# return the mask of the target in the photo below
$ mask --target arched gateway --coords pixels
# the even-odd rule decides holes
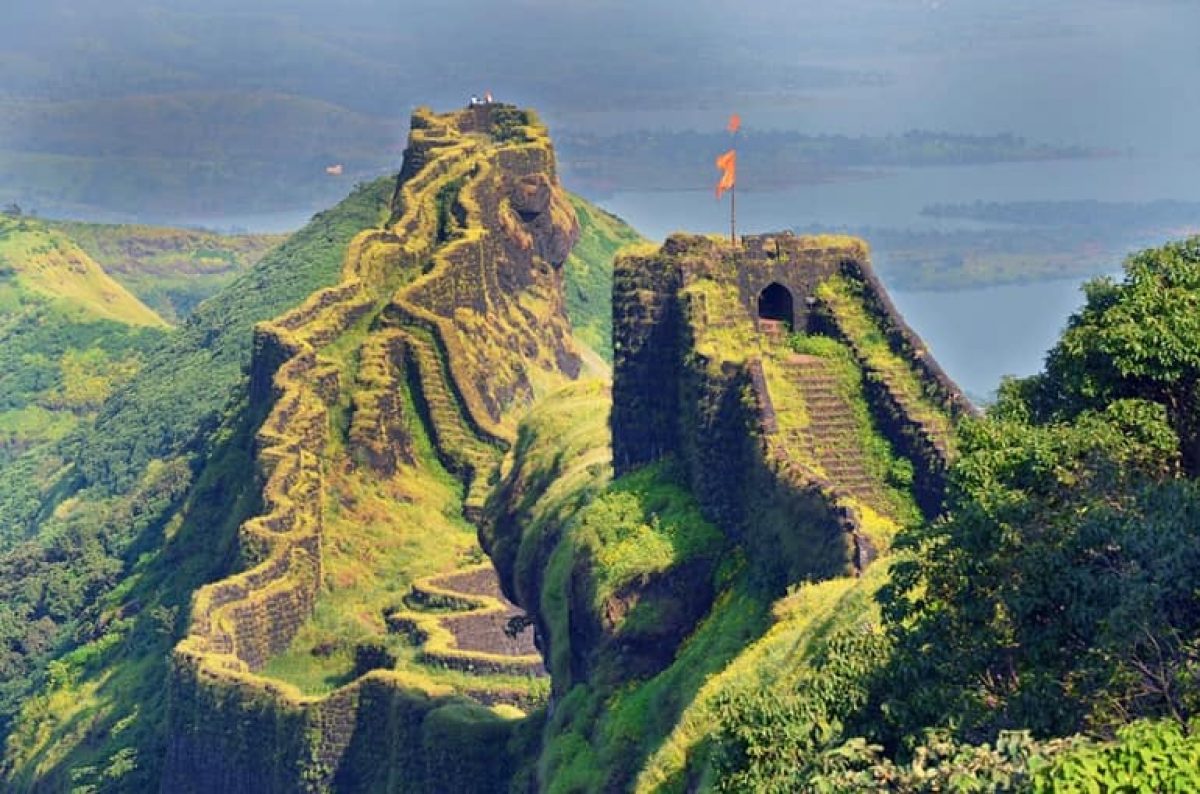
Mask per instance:
[[[757,305],[757,315],[760,320],[770,322],[785,324],[788,331],[794,330],[794,305],[792,293],[785,287],[777,282],[773,282],[763,289],[758,296]]]

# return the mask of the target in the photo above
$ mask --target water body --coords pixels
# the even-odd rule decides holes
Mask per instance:
[[[1056,342],[1070,315],[1082,306],[1084,298],[1078,282],[1060,280],[1028,284],[1006,285],[951,291],[893,291],[892,296],[898,308],[922,337],[943,367],[976,402],[990,399],[1004,375],[1027,376],[1040,371],[1047,350]]]
[[[815,227],[882,227],[939,230],[961,229],[965,223],[921,216],[921,209],[929,204],[983,201],[1061,201],[1083,199],[1138,202],[1166,199],[1200,201],[1200,159],[1183,154],[1172,156],[1126,156],[1107,159],[902,169],[864,175],[859,179],[769,192],[741,191],[737,200],[739,232],[752,233]],[[1003,375],[1027,375],[1039,371],[1046,350],[1055,342],[1069,315],[1082,304],[1079,279],[937,292],[892,291],[897,305],[951,375],[973,395],[986,397],[994,391]],[[661,240],[674,231],[709,232],[728,229],[730,207],[707,192],[620,192],[600,203],[652,238]],[[888,250],[877,246],[872,253],[877,265],[888,261]],[[1119,271],[1120,261],[1113,261],[1108,269]],[[1010,227],[1014,235],[1022,234],[1021,227]],[[879,268],[886,284],[887,267]]]

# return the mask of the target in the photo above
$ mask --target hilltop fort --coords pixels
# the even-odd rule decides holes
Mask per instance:
[[[587,369],[566,315],[562,269],[580,233],[577,217],[558,183],[550,138],[531,112],[481,102],[449,115],[418,110],[387,219],[352,240],[339,283],[257,330],[248,398],[263,420],[255,442],[263,510],[239,530],[240,570],[194,595],[189,633],[173,652],[164,791],[289,792],[299,790],[492,791],[535,773],[531,754],[548,704],[580,685],[592,691],[672,667],[680,644],[731,584],[719,563],[734,554],[772,594],[793,583],[860,578],[903,523],[939,512],[957,419],[972,408],[897,313],[871,269],[865,243],[845,237],[747,236],[735,247],[710,237],[676,235],[659,248],[640,246],[617,258],[612,279],[614,363],[611,383]],[[601,551],[568,544],[587,511],[641,476],[664,484],[667,502],[644,506],[646,527],[673,526],[689,540],[666,565],[632,546],[615,576]]]
[[[818,560],[811,554],[833,538],[813,539],[792,574],[828,575],[849,565],[860,572],[883,539],[871,530],[901,518],[892,490],[910,488],[922,512],[929,517],[940,511],[947,465],[954,451],[952,425],[972,407],[900,316],[870,266],[866,244],[853,238],[781,234],[744,237],[736,248],[711,237],[676,235],[655,252],[622,257],[615,266],[615,361],[612,423],[614,459],[619,474],[671,454],[685,460],[693,488],[714,520],[742,531],[763,530],[762,512],[775,510],[779,495],[795,503],[778,530],[784,549],[792,526],[814,526],[801,515],[823,512],[822,526],[844,532],[848,557]],[[892,456],[871,454],[871,438],[878,433],[891,445]]]

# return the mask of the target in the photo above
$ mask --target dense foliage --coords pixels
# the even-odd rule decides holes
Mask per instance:
[[[167,656],[192,590],[228,567],[234,528],[253,505],[250,448],[254,419],[246,410],[245,394],[254,323],[278,315],[338,277],[346,245],[354,234],[381,222],[393,180],[383,179],[358,189],[339,206],[319,216],[221,294],[206,303],[181,327],[144,352],[140,373],[106,400],[95,421],[54,445],[39,447],[0,471],[0,666],[0,737],[8,736],[0,780],[20,766],[26,776],[30,758],[58,744],[41,773],[50,781],[67,772],[56,764],[73,751],[97,762],[95,777],[103,778],[109,765],[128,766],[129,752],[161,740],[163,683]],[[51,731],[63,710],[88,716],[90,729],[68,741]],[[152,752],[137,763],[150,777],[161,752]],[[109,727],[129,717],[124,734],[104,738]],[[115,675],[121,686],[100,686]],[[11,723],[20,709],[18,729]]]
[[[939,520],[901,532],[888,583],[878,591],[886,640],[876,654],[843,653],[842,666],[862,660],[839,686],[836,706],[804,685],[752,693],[725,710],[720,737],[721,784],[733,790],[904,791],[1191,791],[1200,783],[1195,733],[1200,697],[1200,486],[1186,475],[1194,469],[1200,326],[1200,242],[1194,239],[1130,257],[1123,283],[1101,280],[1087,286],[1087,305],[1073,317],[1041,376],[1007,383],[989,416],[963,424],[946,512]]]

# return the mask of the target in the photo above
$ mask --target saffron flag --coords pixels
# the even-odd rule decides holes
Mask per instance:
[[[722,172],[721,176],[716,188],[716,195],[719,200],[725,192],[734,188],[736,180],[736,150],[731,149],[716,158],[716,165]]]
[[[741,122],[740,116],[737,114],[732,114],[728,123],[727,129],[730,134],[735,134],[740,130]]]

